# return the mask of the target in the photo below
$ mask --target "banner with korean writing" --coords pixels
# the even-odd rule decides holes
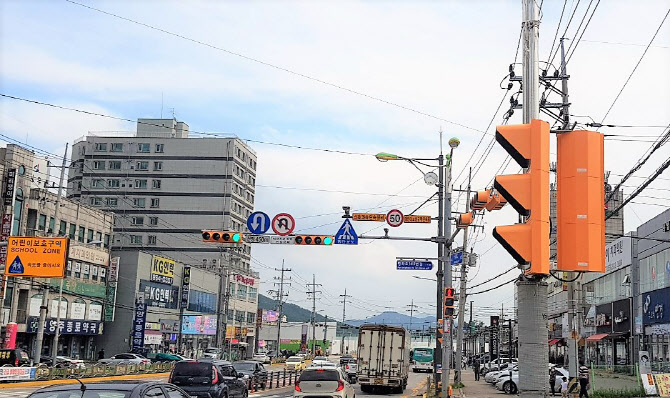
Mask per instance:
[[[6,264],[6,276],[36,277],[51,278],[53,277],[60,278],[64,277],[68,251],[69,239],[65,238],[23,237],[8,237]]]
[[[140,294],[136,300],[135,307],[135,311],[132,334],[132,351],[142,351],[144,347],[144,335],[146,324],[146,308],[145,299],[143,294]]]
[[[97,335],[102,333],[102,322],[95,321],[68,319],[61,319],[60,321],[59,334],[82,335]],[[26,327],[27,333],[37,333],[39,325],[39,317],[29,317]],[[57,318],[46,318],[44,333],[49,334],[55,334],[57,325]]]
[[[191,266],[183,266],[183,271],[182,286],[181,291],[180,308],[184,309],[188,308],[189,296],[190,286]]]
[[[0,367],[0,381],[7,381],[30,380],[34,380],[36,376],[36,367]]]
[[[7,174],[5,178],[5,182],[3,191],[4,205],[7,206],[11,206],[12,204],[15,184],[16,182],[16,168],[11,168],[7,170]]]
[[[661,374],[655,374],[654,376],[656,383],[657,390],[660,397],[670,397],[670,373],[665,373]]]
[[[144,293],[146,305],[150,307],[158,307],[163,308],[176,309],[179,296],[179,289],[177,286],[165,285],[160,283],[144,280],[140,280],[140,291]]]
[[[151,281],[171,285],[173,282],[176,263],[175,261],[164,257],[154,255],[152,258]]]

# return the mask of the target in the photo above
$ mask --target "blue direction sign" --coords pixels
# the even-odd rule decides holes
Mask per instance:
[[[429,261],[425,261],[403,260],[397,260],[397,270],[432,270],[433,267],[433,263]]]
[[[345,219],[345,220],[337,233],[334,238],[334,244],[339,244],[358,245],[358,237],[349,219]]]
[[[252,234],[263,234],[269,230],[271,221],[270,217],[266,213],[259,211],[250,214],[247,220],[247,226],[249,230]]]
[[[450,259],[450,264],[453,265],[462,264],[463,262],[463,252],[461,251],[457,252],[455,252],[451,254]]]

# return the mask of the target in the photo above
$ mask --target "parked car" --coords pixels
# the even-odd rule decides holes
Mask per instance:
[[[79,383],[56,385],[42,388],[30,394],[28,398],[80,397],[84,398],[103,397],[144,398],[162,397],[179,398],[190,398],[189,394],[177,386],[170,384],[158,382],[136,381],[129,380],[121,382],[85,383],[85,391]]]
[[[499,375],[506,372],[508,373],[510,369],[510,367],[509,369],[510,363],[503,363],[505,364],[501,364],[500,369],[494,370],[487,372],[484,378],[486,382],[495,384],[496,381]],[[512,362],[510,366],[514,367],[518,364],[516,362]]]
[[[305,369],[306,365],[305,359],[299,356],[292,356],[288,358],[287,357],[285,364],[285,370],[287,370],[300,371]]]
[[[255,386],[259,386],[265,390],[267,384],[268,378],[268,372],[261,363],[254,361],[237,361],[232,363],[232,365],[236,371],[244,375],[246,379],[251,379]]]
[[[27,353],[23,350],[19,349],[0,349],[0,366],[6,366],[4,365],[15,366],[30,365],[31,360]]]
[[[166,353],[149,353],[147,356],[148,360],[149,359],[153,362],[173,362],[180,361],[184,359],[185,358],[181,356],[176,354]]]
[[[131,353],[121,353],[106,359],[99,359],[97,363],[109,365],[128,364],[150,364],[151,362],[150,360],[139,354]]]
[[[519,377],[518,368],[513,370],[512,375],[510,380],[509,372],[503,372],[496,383],[496,388],[506,393],[512,394],[516,394],[518,391],[518,385]],[[569,373],[566,369],[555,367],[557,381],[565,377],[569,378]],[[547,388],[549,388],[549,377],[547,372]]]
[[[180,387],[192,397],[215,398],[248,398],[248,392],[247,387],[243,374],[237,372],[230,362],[219,360],[206,360],[194,360],[177,362],[169,377],[168,381],[173,384]]]
[[[56,361],[55,368],[85,368],[85,361],[78,359],[74,359],[64,356],[57,356]],[[47,356],[41,356],[40,363],[44,364],[48,366],[54,366],[51,357]]]
[[[218,348],[212,347],[211,347],[204,350],[202,358],[203,357],[204,358],[221,359],[222,355],[222,350]]]
[[[356,395],[354,389],[349,383],[346,376],[339,368],[327,369],[316,369],[308,369],[303,372],[295,383],[294,392],[294,398],[324,397],[325,396],[335,398],[352,398]]]
[[[257,353],[253,355],[252,360],[260,362],[264,364],[270,364],[271,362],[271,358],[268,354],[264,353]]]

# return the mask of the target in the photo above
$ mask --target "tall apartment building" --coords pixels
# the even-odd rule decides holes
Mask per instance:
[[[258,303],[249,301],[247,294],[241,295],[240,290],[246,291],[247,286],[237,286],[239,281],[258,280],[258,274],[250,269],[251,246],[246,243],[235,248],[201,242],[202,229],[218,229],[240,231],[246,230],[246,220],[254,207],[257,158],[255,152],[237,137],[190,137],[188,124],[172,119],[138,119],[136,134],[109,134],[99,135],[92,133],[74,143],[68,181],[68,197],[80,198],[83,203],[116,213],[112,251],[141,250],[166,257],[184,264],[218,271],[226,267],[232,286],[224,285],[222,291],[230,289],[228,308],[233,310],[232,319],[240,318],[235,311],[245,314],[243,324],[247,323],[247,313],[255,313]],[[222,329],[230,315],[218,318]],[[224,314],[225,302],[219,302],[219,311]],[[236,337],[234,330],[225,335]]]

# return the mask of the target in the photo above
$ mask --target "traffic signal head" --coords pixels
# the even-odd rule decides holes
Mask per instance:
[[[333,236],[329,235],[296,235],[294,239],[296,245],[333,245]]]
[[[464,213],[459,215],[456,224],[457,228],[463,229],[468,227],[473,221],[473,213],[471,212],[467,212],[469,213]]]
[[[202,236],[203,242],[224,243],[232,243],[230,244],[239,243],[243,243],[243,234],[239,232],[223,231],[217,231],[207,230],[202,232]]]
[[[492,211],[501,209],[507,202],[500,194],[494,191],[493,191],[488,201],[485,206],[485,207],[488,211]]]
[[[444,288],[444,317],[453,317],[454,313],[455,289],[451,288]]]
[[[582,271],[605,272],[604,255],[605,251],[604,166],[604,138],[601,133],[590,131],[572,131],[557,135],[557,191],[556,206],[557,228],[557,269],[561,271]]]
[[[470,204],[470,208],[474,210],[480,210],[484,208],[489,201],[491,190],[486,190],[484,191],[477,191],[474,196],[471,200]]]
[[[507,225],[494,228],[493,235],[513,257],[520,264],[531,264],[526,273],[544,275],[549,274],[549,139],[550,129],[548,123],[540,120],[532,120],[530,124],[497,126],[496,139],[520,166],[527,169],[527,173],[515,175],[500,175],[495,177],[494,188],[505,199],[523,216],[528,218],[524,224]]]

